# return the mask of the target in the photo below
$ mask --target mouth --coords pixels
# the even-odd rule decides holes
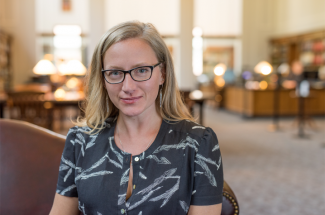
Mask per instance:
[[[124,98],[120,98],[123,103],[128,104],[132,104],[138,101],[141,97],[142,96],[137,96],[139,97],[134,97]]]

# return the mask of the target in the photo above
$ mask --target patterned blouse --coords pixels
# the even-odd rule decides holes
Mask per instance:
[[[118,148],[114,140],[115,121],[108,119],[105,123],[105,128],[95,135],[91,135],[84,133],[90,131],[90,127],[74,127],[70,129],[67,135],[65,147],[62,155],[56,193],[70,197],[78,197],[80,211],[85,215],[125,214],[130,215],[180,215],[187,214],[190,205],[210,205],[222,203],[223,175],[222,162],[217,137],[211,128],[205,127],[186,120],[170,123],[163,120],[158,135],[150,147],[141,154],[132,156]],[[133,171],[133,188],[132,195],[126,201],[126,194],[128,185],[130,165],[130,159],[132,159]]]

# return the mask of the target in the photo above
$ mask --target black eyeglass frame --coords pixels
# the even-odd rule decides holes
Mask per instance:
[[[102,74],[106,82],[110,84],[117,84],[122,83],[125,79],[125,75],[128,73],[133,80],[139,82],[141,82],[146,81],[150,79],[152,75],[153,69],[158,66],[158,65],[162,63],[163,62],[158,62],[158,63],[152,66],[140,66],[127,71],[114,69],[106,70],[102,70]],[[140,68],[143,67],[147,67],[151,68],[151,73],[149,78],[144,80],[136,80],[132,77],[131,72],[136,69]],[[119,71],[124,73],[123,79],[119,82],[115,83],[110,83],[112,82],[107,81],[104,74],[107,71]]]

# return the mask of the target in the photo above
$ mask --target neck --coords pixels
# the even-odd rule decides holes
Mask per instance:
[[[117,125],[120,134],[129,138],[140,136],[150,136],[154,133],[156,134],[159,129],[162,122],[162,119],[159,114],[155,112],[155,114],[147,115],[139,117],[139,116],[134,117],[130,117],[122,114],[119,115],[117,121]]]
[[[120,114],[117,120],[116,130],[115,134],[118,139],[117,144],[123,151],[130,153],[133,155],[137,155],[141,153],[147,149],[152,143],[157,135],[160,128],[162,121],[162,119],[158,114],[154,116],[147,116],[143,118],[138,117],[134,118],[126,117]]]

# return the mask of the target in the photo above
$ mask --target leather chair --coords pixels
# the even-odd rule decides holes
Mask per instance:
[[[222,210],[221,215],[238,215],[239,213],[239,207],[237,199],[234,193],[230,187],[224,179],[223,189],[223,193]]]
[[[0,214],[7,215],[41,215],[48,214],[52,206],[55,192],[61,155],[65,144],[65,136],[57,134],[51,131],[26,122],[13,120],[1,119],[0,122]],[[222,210],[222,215],[235,215],[239,214],[239,208],[237,200],[233,192],[226,182],[224,184]]]
[[[65,136],[57,134],[48,130],[23,121],[9,120],[2,119],[0,122],[0,214],[7,215],[41,215],[48,214],[51,208],[53,203],[57,180],[60,161],[65,142]]]

